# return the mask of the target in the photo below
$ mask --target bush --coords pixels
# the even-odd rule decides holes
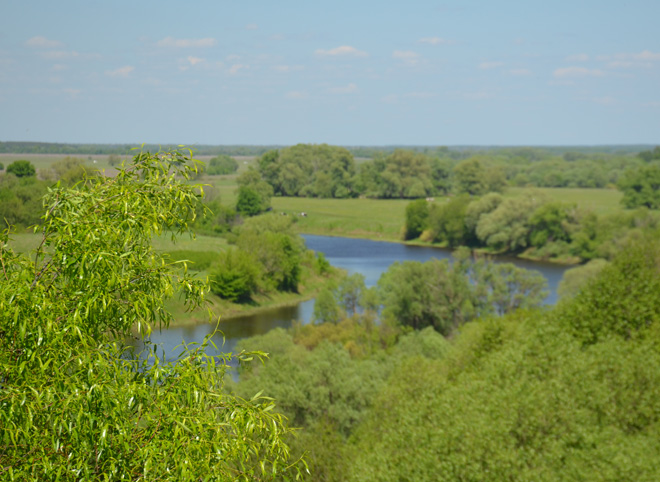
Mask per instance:
[[[28,177],[35,176],[36,170],[34,166],[29,161],[25,160],[18,160],[8,165],[7,169],[7,173],[13,174],[17,177]]]
[[[206,167],[206,172],[210,175],[227,175],[235,173],[238,169],[238,165],[237,161],[233,158],[227,155],[220,155],[211,159],[207,168]]]
[[[230,249],[221,254],[218,263],[209,276],[210,281],[211,291],[222,298],[234,302],[246,302],[250,300],[252,295],[256,292],[261,274],[261,269],[259,263],[250,253],[237,249]]]

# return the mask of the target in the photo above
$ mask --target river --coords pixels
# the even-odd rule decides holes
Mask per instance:
[[[380,276],[391,264],[408,260],[424,262],[433,258],[444,259],[451,259],[450,251],[439,248],[412,246],[396,243],[347,238],[310,235],[303,235],[308,248],[323,253],[332,265],[347,270],[349,274],[362,273],[368,287],[376,284]],[[240,339],[265,333],[277,327],[289,328],[294,320],[300,320],[305,323],[310,322],[313,312],[314,300],[310,300],[291,307],[282,307],[224,321],[219,325],[224,335],[224,345],[222,333],[215,333],[213,340],[221,352],[229,352],[233,350]],[[151,338],[152,342],[161,346],[168,359],[180,352],[176,347],[184,341],[189,342],[201,342],[216,327],[207,323],[194,326],[174,327],[153,332]],[[499,257],[495,262],[511,262],[520,267],[538,271],[547,279],[550,294],[544,302],[553,305],[557,300],[557,288],[564,272],[569,267],[554,264]],[[213,355],[213,350],[209,348],[209,353]]]

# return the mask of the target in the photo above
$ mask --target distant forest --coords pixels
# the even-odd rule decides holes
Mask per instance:
[[[549,154],[558,155],[605,153],[619,155],[629,155],[652,149],[653,145],[635,145],[563,146],[535,146],[531,147],[513,146],[407,146],[400,145],[380,146],[343,146],[354,156],[360,158],[371,158],[380,153],[389,153],[402,148],[430,155],[460,159],[486,151],[508,151],[522,157],[533,159]],[[90,144],[23,142],[0,142],[0,153],[25,154],[55,154],[84,155],[105,154],[130,155],[137,144]],[[190,145],[196,155],[203,156],[229,155],[234,156],[260,156],[270,150],[287,147],[283,145]],[[164,144],[145,144],[144,148],[149,151],[168,150],[177,146]]]

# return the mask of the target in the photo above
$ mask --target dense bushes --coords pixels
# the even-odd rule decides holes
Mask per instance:
[[[634,208],[642,206],[651,209],[660,209],[660,165],[656,164],[643,166],[637,169],[628,169],[619,180],[617,186],[624,194],[621,201],[624,206],[628,208]]]
[[[328,324],[296,326],[288,332],[280,330],[243,342],[244,348],[265,347],[272,353],[272,360],[241,372],[235,391],[244,395],[260,387],[280,400],[280,410],[302,428],[292,445],[295,451],[307,451],[313,479],[330,481],[541,480],[656,480],[660,475],[656,461],[660,455],[660,281],[660,253],[656,235],[627,244],[622,254],[573,297],[552,310],[520,310],[497,317],[484,317],[463,325],[447,340],[430,327],[405,334],[406,327],[389,323],[374,324],[368,313]],[[438,299],[418,297],[410,305],[435,305]],[[409,298],[421,291],[424,279],[407,293]],[[505,273],[490,272],[494,278],[509,284]],[[402,280],[392,285],[404,290],[407,284]]]
[[[494,253],[523,253],[531,257],[573,262],[598,258],[611,259],[623,244],[645,230],[657,227],[660,222],[660,213],[642,209],[603,216],[598,216],[592,212],[578,208],[573,204],[551,201],[541,193],[529,190],[514,198],[505,198],[497,193],[490,193],[480,198],[457,196],[441,203],[425,203],[420,200],[408,205],[403,235],[407,240],[422,230],[419,239],[450,247],[465,246],[485,249]]]
[[[238,168],[238,163],[234,158],[227,155],[219,155],[212,158],[205,169],[206,173],[210,175],[225,175],[232,174],[236,172]]]
[[[276,195],[293,196],[346,198],[354,195],[353,187],[355,171],[355,162],[350,152],[343,148],[325,144],[317,145],[298,144],[278,151],[270,151],[264,154],[259,160],[258,167],[261,177],[271,185]]]
[[[243,225],[236,229],[236,234],[231,238],[237,247],[224,253],[211,272],[211,288],[214,293],[225,299],[240,302],[246,302],[257,292],[267,293],[273,291],[297,292],[301,277],[303,257],[305,252],[303,239],[292,232],[291,221],[288,217],[268,215],[260,217],[247,219]],[[311,263],[316,264],[316,259],[312,259]]]
[[[19,178],[26,177],[31,177],[36,175],[36,170],[33,164],[26,160],[17,160],[8,165],[6,171],[8,174],[12,174]]]

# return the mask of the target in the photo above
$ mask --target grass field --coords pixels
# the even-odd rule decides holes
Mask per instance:
[[[273,211],[277,213],[286,213],[293,216],[296,221],[296,230],[301,233],[320,234],[354,237],[365,237],[384,240],[399,240],[405,214],[405,209],[409,201],[405,200],[344,199],[322,199],[308,198],[274,197],[272,201]],[[307,216],[302,216],[303,211]]]
[[[580,207],[594,211],[597,215],[603,215],[615,213],[623,210],[620,201],[623,195],[620,191],[613,189],[570,188],[534,188],[534,190],[543,194],[556,201],[575,203]],[[528,188],[511,187],[506,190],[505,197],[516,197],[529,190]]]

